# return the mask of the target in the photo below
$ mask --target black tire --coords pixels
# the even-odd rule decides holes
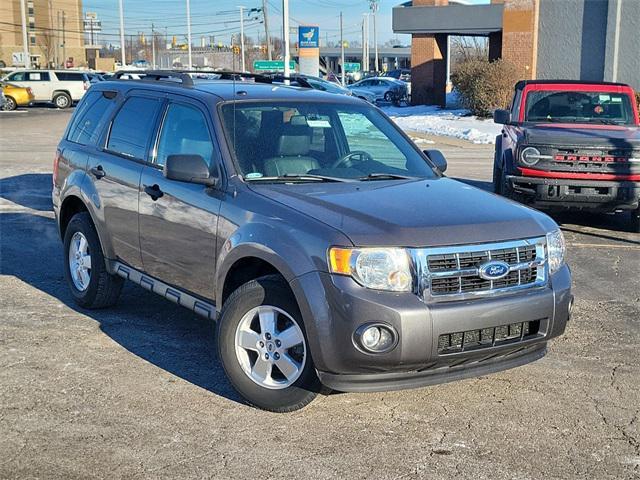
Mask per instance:
[[[630,228],[633,233],[640,233],[640,206],[636,209],[631,211],[630,213],[631,217],[630,222]]]
[[[82,307],[90,309],[105,308],[114,305],[117,301],[125,279],[115,275],[110,274],[106,269],[104,257],[99,239],[89,213],[82,212],[73,216],[66,229],[64,236],[64,274],[75,302]],[[72,237],[77,232],[82,233],[89,243],[89,253],[91,257],[91,267],[90,280],[87,288],[83,291],[79,290],[75,285],[71,275],[69,260],[69,252]]]
[[[387,102],[393,102],[394,98],[394,96],[392,92],[388,91],[389,92],[385,92],[384,96],[384,100]]]
[[[54,95],[53,100],[54,105],[58,108],[63,109],[65,109],[71,107],[72,103],[71,97],[66,93],[62,92]]]
[[[2,109],[5,111],[13,111],[17,109],[17,102],[12,97],[8,96],[5,96],[6,100],[5,104]]]
[[[501,167],[502,145],[501,147],[502,140],[502,136],[498,135],[496,138],[493,167],[493,187],[494,193],[498,194],[502,194],[502,185],[501,180],[502,174]]]
[[[322,390],[311,357],[299,308],[286,282],[279,275],[268,275],[246,283],[233,292],[224,304],[218,324],[217,335],[218,355],[228,378],[236,390],[249,404],[265,410],[280,413],[292,412],[308,405]],[[252,380],[242,368],[235,352],[236,331],[245,314],[254,308],[262,305],[267,305],[280,308],[293,317],[302,330],[307,353],[305,364],[297,380],[291,385],[283,389],[274,390],[262,386]]]

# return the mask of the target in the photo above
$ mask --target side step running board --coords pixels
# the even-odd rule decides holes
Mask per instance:
[[[147,290],[162,296],[167,299],[179,305],[189,309],[195,313],[211,320],[216,320],[216,310],[215,305],[202,301],[202,300],[166,284],[135,269],[116,261],[112,263],[112,267],[118,275],[139,285]]]

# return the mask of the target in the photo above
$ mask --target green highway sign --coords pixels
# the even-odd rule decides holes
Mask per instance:
[[[280,60],[255,60],[253,63],[253,67],[254,71],[284,71],[284,61]],[[295,69],[295,61],[289,61],[291,72]]]
[[[344,66],[345,68],[345,72],[356,72],[360,71],[362,65],[358,62],[345,62]]]

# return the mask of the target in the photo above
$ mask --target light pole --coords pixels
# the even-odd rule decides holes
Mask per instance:
[[[23,48],[24,64],[25,68],[30,68],[31,64],[29,51],[27,29],[26,13],[25,4],[25,0],[20,0],[20,4],[22,21],[22,26]]]
[[[376,13],[378,9],[379,3],[378,5],[379,0],[369,0],[370,4],[370,8],[372,12],[373,16],[373,34],[374,38],[375,60],[375,66],[373,70],[378,71],[379,66],[378,47],[377,37],[376,24]]]
[[[186,0],[187,20],[187,29],[188,51],[188,69],[191,70],[192,68],[192,57],[191,24],[190,1],[191,0]]]
[[[289,0],[282,0],[283,27],[284,54],[284,70],[285,84],[289,84],[289,80],[287,79],[290,75],[290,70],[289,66],[290,58],[289,33]]]
[[[344,87],[345,84],[345,54],[344,50],[343,27],[343,15],[341,10],[340,15],[340,32],[341,54],[341,82]]]
[[[121,65],[123,69],[126,65],[126,47],[125,42],[124,23],[123,4],[123,0],[119,0],[119,4],[120,26],[120,31],[121,53]]]
[[[244,6],[239,6],[240,12],[240,28],[241,56],[242,72],[246,72],[245,55],[245,51],[244,28]]]

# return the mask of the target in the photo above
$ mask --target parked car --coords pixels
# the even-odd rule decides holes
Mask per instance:
[[[307,87],[326,92],[335,94],[348,95],[352,95],[375,104],[375,96],[371,93],[363,89],[357,89],[353,90],[345,87],[337,83],[317,77],[306,75],[294,74],[289,77],[293,79],[291,85],[298,86]],[[284,82],[284,78],[282,74],[275,74],[273,78],[275,82],[282,83]],[[298,78],[302,81],[297,81]]]
[[[34,103],[47,103],[52,102],[56,107],[64,109],[72,106],[73,102],[79,101],[90,86],[90,80],[86,72],[70,70],[17,70],[6,76],[4,80],[22,87],[30,87],[34,95]]]
[[[496,139],[493,176],[494,189],[497,193],[543,209],[583,210],[606,212],[631,212],[630,224],[633,231],[640,232],[640,123],[633,90],[628,85],[617,83],[570,81],[562,80],[537,80],[517,82],[511,106],[508,110],[496,110],[494,118],[497,123],[504,125],[502,133]]]
[[[406,82],[411,82],[411,69],[394,69],[384,73],[382,76],[392,78]]]
[[[545,355],[547,342],[563,333],[572,305],[570,270],[564,260],[564,237],[555,222],[546,215],[445,177],[446,159],[436,150],[422,152],[382,111],[355,98],[306,89],[253,82],[195,80],[185,73],[154,74],[144,79],[96,83],[77,107],[57,150],[53,170],[53,207],[64,246],[64,274],[74,300],[84,308],[102,308],[115,304],[125,278],[217,323],[217,350],[222,365],[233,386],[251,404],[280,413],[306,406],[323,387],[358,392],[415,387],[490,373],[529,363]]]
[[[358,96],[357,92],[367,92],[372,95],[376,101],[383,101],[398,104],[408,99],[408,91],[406,83],[391,78],[377,77],[363,79],[347,87]]]
[[[33,93],[29,87],[25,88],[6,82],[0,82],[1,90],[5,98],[4,104],[2,105],[2,109],[8,111],[14,110],[19,106],[28,106],[34,101],[34,97]]]

